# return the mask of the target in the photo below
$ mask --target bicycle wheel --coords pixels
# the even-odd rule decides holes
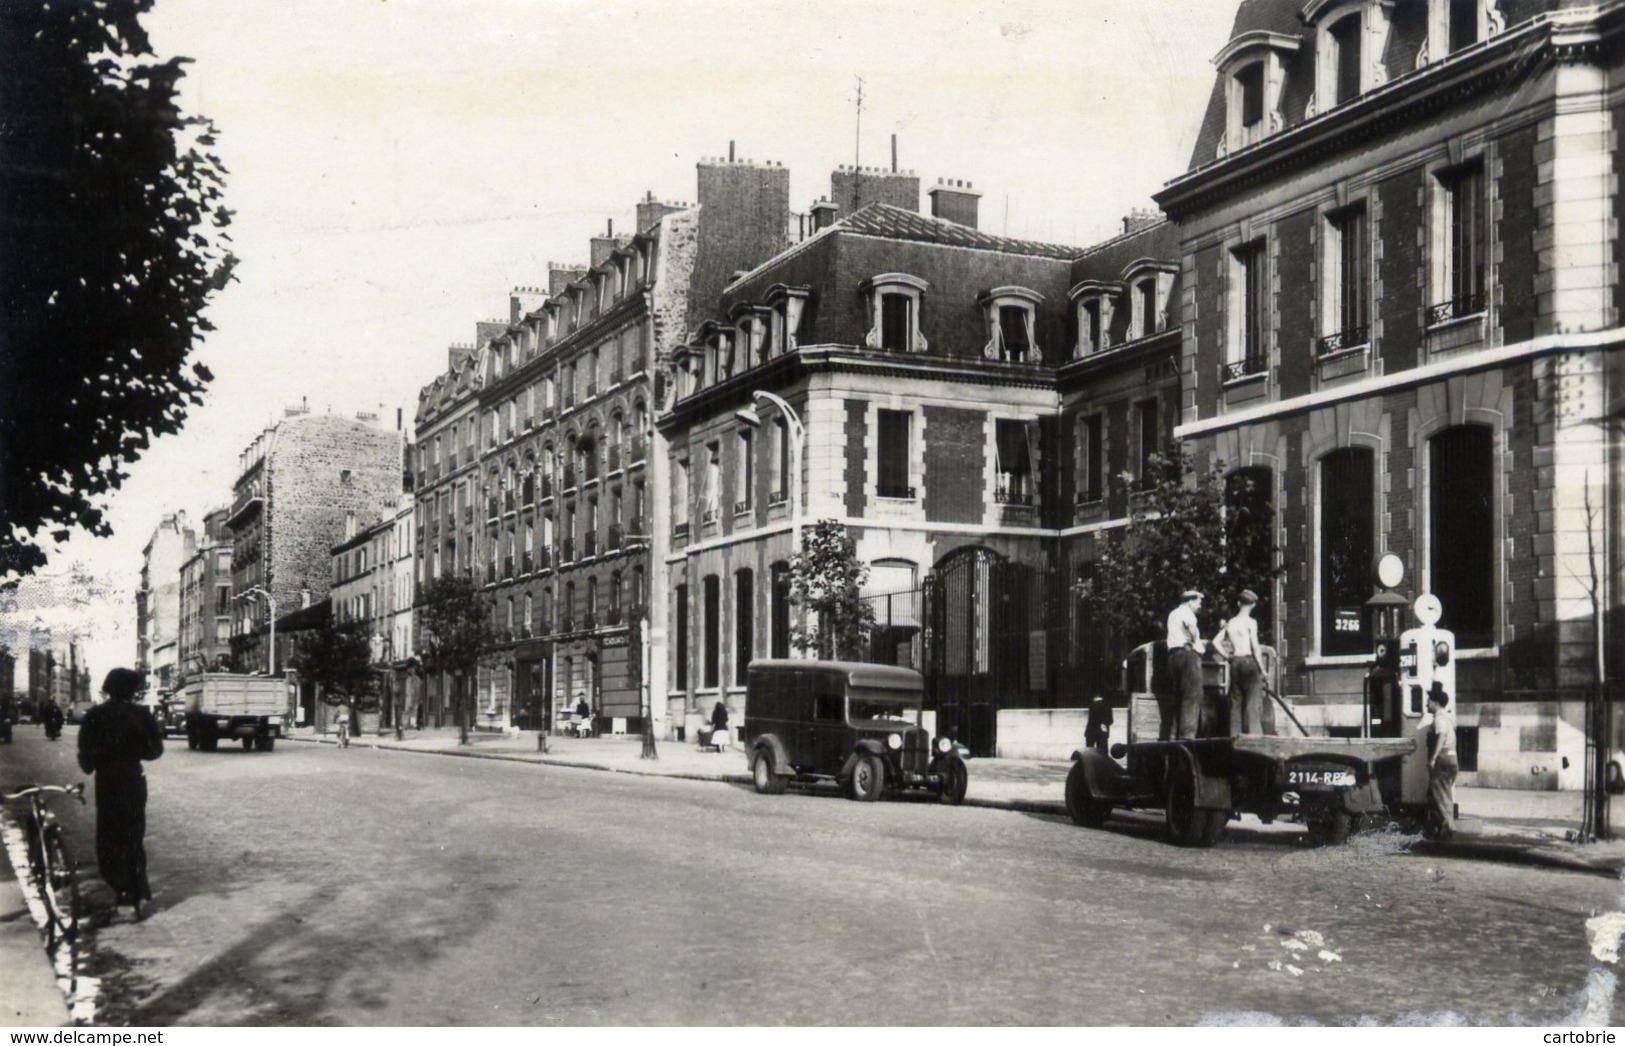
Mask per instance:
[[[78,884],[74,866],[63,839],[60,825],[52,824],[46,828],[42,838],[45,859],[45,873],[41,879],[41,890],[49,918],[48,935],[54,940],[74,941],[78,934]]]

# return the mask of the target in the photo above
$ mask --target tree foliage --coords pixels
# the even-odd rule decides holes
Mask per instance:
[[[304,677],[321,685],[324,702],[333,706],[366,704],[377,693],[378,679],[372,668],[370,631],[365,621],[336,622],[330,618],[320,626],[300,634],[294,661]]]
[[[491,657],[491,649],[498,639],[489,608],[472,579],[458,576],[447,576],[432,580],[421,589],[414,611],[415,630],[421,667],[426,674],[445,674],[451,677],[458,723],[465,743],[471,721],[472,676],[483,659]]]
[[[861,597],[861,588],[868,575],[868,567],[857,558],[856,544],[841,523],[826,518],[803,530],[801,548],[790,560],[790,601],[804,610],[804,620],[792,633],[791,641],[798,650],[813,652],[820,659],[860,659],[875,616],[873,606]]]
[[[1240,591],[1250,588],[1268,600],[1272,580],[1287,570],[1274,541],[1268,495],[1257,475],[1244,470],[1226,478],[1222,462],[1202,474],[1181,449],[1164,456],[1153,456],[1151,485],[1131,498],[1130,522],[1106,541],[1098,558],[1076,586],[1083,612],[1094,627],[1112,638],[1113,657],[1164,635],[1167,617],[1186,589],[1198,589],[1206,596],[1200,618],[1204,636],[1211,636],[1223,619],[1234,612]],[[1260,607],[1262,620],[1268,607]]]
[[[140,21],[154,0],[13,0],[0,13],[0,220],[5,227],[0,259],[0,577],[29,573],[46,563],[42,531],[62,542],[76,526],[106,536],[105,497],[127,477],[122,467],[137,459],[153,437],[177,432],[212,375],[200,364],[187,362],[198,338],[212,327],[201,314],[210,296],[227,282],[235,260],[227,247],[230,212],[221,204],[224,167],[213,152],[212,124],[180,113],[175,99],[184,59],[156,61]]]

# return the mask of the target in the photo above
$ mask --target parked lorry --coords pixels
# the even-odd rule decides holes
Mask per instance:
[[[216,750],[221,739],[241,741],[244,750],[272,751],[277,738],[282,735],[284,722],[290,705],[289,683],[282,678],[224,673],[206,673],[187,682],[179,694],[184,703],[184,726],[190,749]]]
[[[1317,842],[1340,843],[1367,817],[1381,812],[1413,790],[1414,771],[1407,773],[1417,748],[1415,738],[1329,737],[1308,735],[1283,704],[1282,709],[1300,736],[1245,735],[1179,739],[1163,727],[1162,707],[1168,707],[1164,643],[1139,646],[1124,663],[1123,691],[1128,695],[1127,743],[1114,746],[1111,754],[1091,747],[1075,751],[1065,790],[1068,814],[1080,826],[1100,828],[1114,808],[1163,809],[1170,838],[1181,846],[1214,846],[1231,817],[1250,812],[1265,822],[1291,817],[1303,821]],[[1204,661],[1204,699],[1214,711],[1228,707],[1229,664],[1221,658]],[[1273,648],[1261,649],[1268,701],[1273,698],[1277,663]],[[1164,691],[1164,706],[1159,707],[1157,691]]]

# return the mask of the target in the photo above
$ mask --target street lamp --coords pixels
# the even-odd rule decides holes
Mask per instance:
[[[799,553],[801,543],[802,473],[802,457],[807,434],[806,429],[798,413],[780,396],[764,390],[754,390],[753,400],[767,402],[778,408],[785,421],[788,436],[790,440],[790,468],[792,474],[786,485],[790,501],[791,540],[790,553],[792,557]],[[760,427],[761,419],[755,407],[736,410],[736,418],[754,427]]]
[[[275,631],[277,607],[277,601],[264,587],[254,586],[239,594],[236,598],[241,599],[257,595],[264,600],[267,605],[269,622],[267,676],[275,676],[275,647],[276,635]]]

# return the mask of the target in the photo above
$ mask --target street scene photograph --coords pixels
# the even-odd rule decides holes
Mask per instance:
[[[653,1026],[724,1039],[827,1028],[1412,1029],[1553,1043],[1613,1042],[1625,921],[1625,475],[1624,0],[602,0],[2,0],[0,38],[0,1028],[23,1031],[245,1029],[557,1029],[577,1040]]]

